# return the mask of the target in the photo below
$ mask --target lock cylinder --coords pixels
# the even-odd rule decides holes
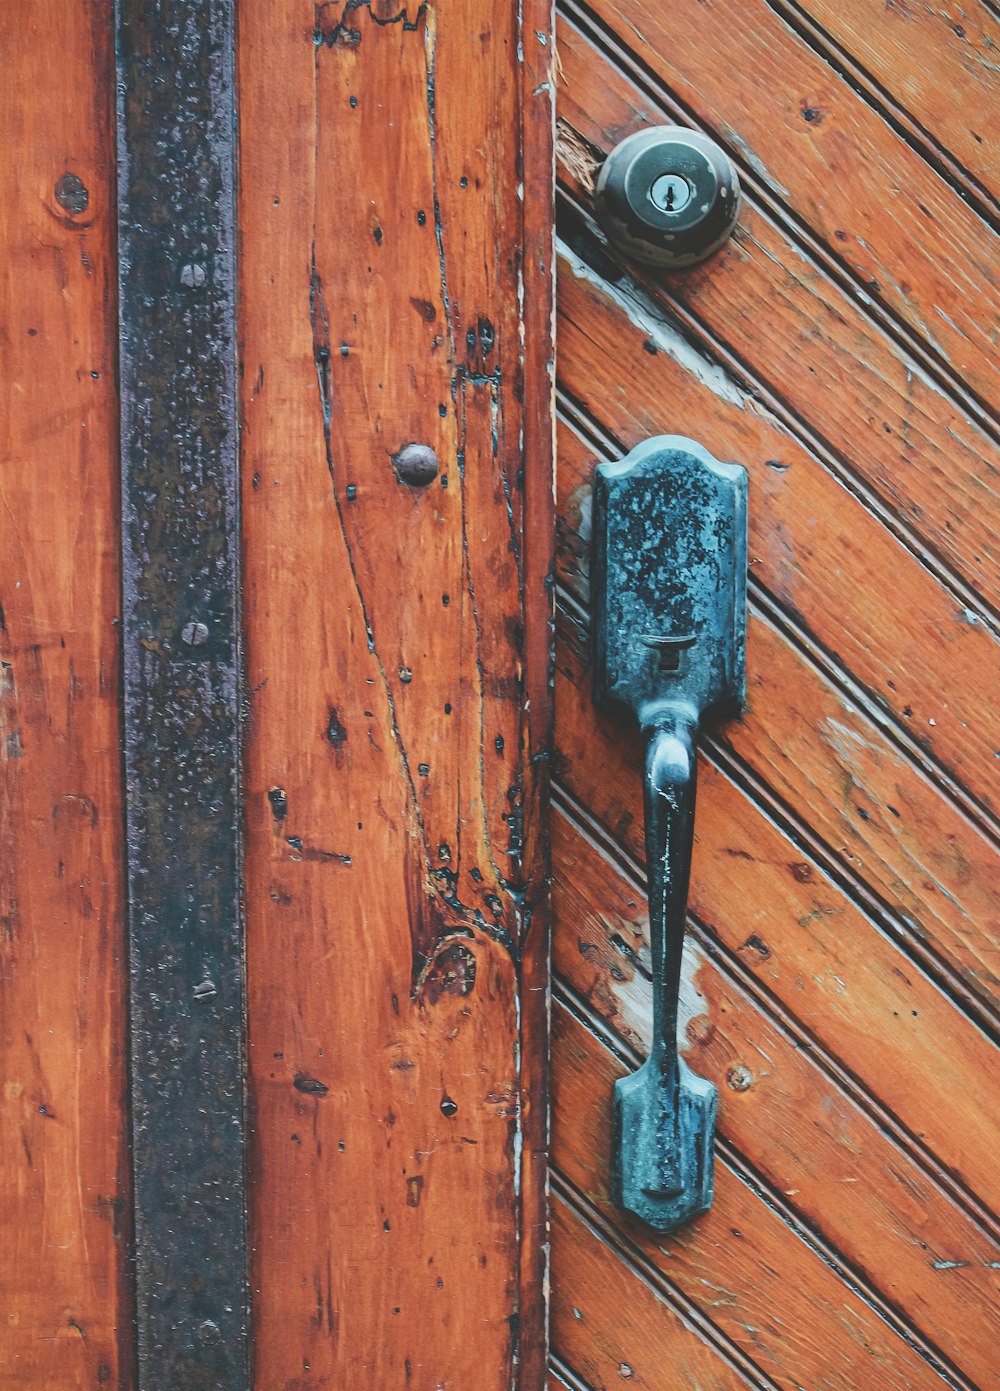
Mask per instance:
[[[725,152],[704,134],[680,127],[666,126],[637,131],[615,147],[602,166],[596,190],[597,218],[610,241],[631,258],[646,265],[677,269],[699,264],[721,248],[732,232],[740,210],[741,197],[737,172]]]

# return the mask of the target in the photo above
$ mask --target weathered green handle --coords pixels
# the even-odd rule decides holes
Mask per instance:
[[[649,735],[644,778],[645,833],[653,978],[653,1041],[648,1059],[636,1073],[616,1083],[614,1101],[613,1199],[659,1230],[668,1230],[711,1206],[713,1191],[712,1151],[717,1098],[715,1086],[691,1073],[679,1056],[677,1045],[678,1002],[693,835],[696,785],[695,724],[690,709],[666,707]]]
[[[740,466],[717,463],[700,445],[678,437],[659,437],[640,446],[621,463],[600,466],[594,482],[594,605],[595,697],[601,705],[629,710],[647,735],[644,781],[645,833],[653,978],[653,1037],[649,1057],[636,1073],[617,1082],[614,1095],[613,1195],[616,1202],[660,1232],[669,1231],[710,1206],[713,1193],[713,1147],[717,1097],[715,1086],[692,1073],[679,1056],[677,1038],[679,988],[693,841],[696,776],[695,738],[704,713],[737,713],[743,702],[746,552],[746,473]]]

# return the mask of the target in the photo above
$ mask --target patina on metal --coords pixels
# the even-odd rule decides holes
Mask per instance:
[[[701,132],[671,125],[638,130],[618,144],[602,165],[597,184],[595,203],[598,219],[610,240],[635,261],[668,269],[680,269],[698,264],[719,250],[734,230],[742,201],[737,171],[723,149]]]
[[[653,1040],[649,1056],[638,1072],[616,1082],[614,1100],[613,1195],[616,1203],[664,1233],[710,1207],[713,1191],[713,1150],[717,1095],[713,1084],[693,1074],[679,1055],[677,1040],[679,989],[693,838],[696,774],[695,741],[703,716],[736,716],[744,701],[747,538],[747,474],[741,466],[716,462],[702,446],[680,436],[659,436],[640,445],[624,461],[598,466],[594,488],[594,661],[596,702],[634,718],[648,737],[644,777],[645,832],[653,977]]]
[[[232,6],[212,0],[137,4],[119,0],[116,6],[119,189],[121,439],[123,491],[123,621],[130,957],[131,1096],[134,1150],[135,1283],[140,1387],[147,1391],[245,1391],[249,1384],[244,1159],[244,952],[240,892],[238,527],[234,225],[235,137]]]

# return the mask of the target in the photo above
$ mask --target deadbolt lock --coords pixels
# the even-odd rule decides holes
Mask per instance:
[[[598,218],[610,241],[636,261],[665,268],[683,268],[703,261],[723,245],[735,226],[740,206],[740,190],[736,170],[722,149],[702,133],[671,125],[641,130],[623,140],[605,160],[598,179],[596,201]]]

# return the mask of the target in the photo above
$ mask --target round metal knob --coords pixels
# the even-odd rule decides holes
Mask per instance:
[[[666,126],[643,130],[626,138],[611,152],[601,168],[596,191],[596,206],[599,221],[611,241],[634,260],[659,267],[681,268],[702,262],[722,246],[734,228],[740,208],[740,188],[735,168],[720,147],[701,133],[680,127]]]

